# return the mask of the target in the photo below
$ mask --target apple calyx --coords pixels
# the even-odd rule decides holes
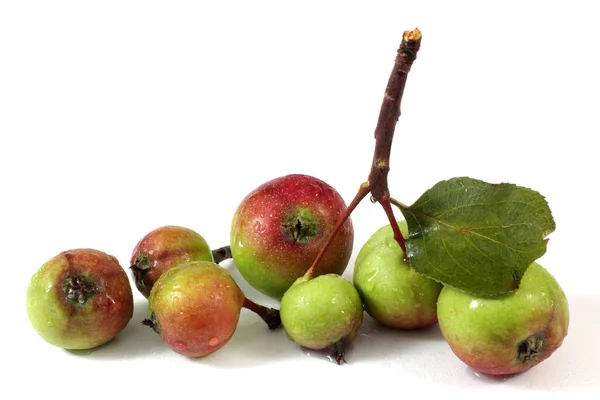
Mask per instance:
[[[144,278],[150,270],[152,268],[150,259],[145,253],[141,253],[136,256],[135,262],[129,267],[132,271],[137,282],[143,282]]]
[[[523,364],[527,364],[536,361],[542,350],[544,343],[544,337],[538,334],[534,334],[529,337],[521,342],[518,347],[518,357],[519,361]]]
[[[346,347],[344,339],[341,339],[330,346],[328,349],[331,353],[338,365],[341,365],[342,362],[347,363],[345,359],[345,353]]]
[[[68,300],[74,303],[81,304],[85,304],[87,300],[97,292],[97,286],[91,279],[79,274],[68,274],[64,280],[63,291]]]
[[[284,222],[283,227],[284,231],[291,240],[295,243],[299,243],[303,244],[308,242],[318,235],[318,227],[319,225],[317,220],[309,211],[300,209],[295,212]]]
[[[142,324],[146,326],[151,327],[156,333],[160,335],[161,333],[161,329],[160,324],[156,318],[155,314],[156,313],[152,312],[149,318],[146,318],[142,320]]]

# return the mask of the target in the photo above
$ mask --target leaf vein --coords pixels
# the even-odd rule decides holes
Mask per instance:
[[[451,212],[461,209],[478,206],[492,206],[502,204],[521,204],[536,208],[533,204],[527,202],[519,201],[503,200],[505,201],[501,201],[486,203],[475,203],[467,204],[448,209],[433,218],[440,218],[444,215]]]
[[[450,252],[446,244],[446,240],[442,238],[442,243],[445,250],[448,255],[455,263],[455,264],[470,275],[475,276],[469,269],[465,267],[461,264],[456,259]],[[461,285],[465,283],[457,277],[455,274],[455,278],[460,281],[461,281]]]

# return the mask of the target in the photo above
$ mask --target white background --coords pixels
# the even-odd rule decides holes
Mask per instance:
[[[39,398],[203,398],[235,395],[289,398],[361,396],[403,398],[433,394],[439,398],[523,395],[543,398],[600,391],[600,310],[597,220],[600,66],[597,53],[600,30],[593,2],[452,1],[282,2],[253,0],[208,2],[103,1],[5,1],[0,4],[0,239],[2,254],[2,372],[0,398],[29,395]],[[25,293],[30,277],[47,259],[68,248],[93,247],[115,255],[126,269],[135,243],[148,231],[166,224],[180,224],[200,232],[214,248],[227,244],[231,218],[240,200],[261,182],[289,173],[312,174],[333,185],[348,203],[368,174],[374,142],[373,134],[383,93],[403,31],[417,27],[423,32],[422,46],[408,79],[391,158],[390,187],[393,196],[408,204],[438,181],[462,174],[492,182],[511,182],[540,191],[548,200],[558,225],[540,262],[556,277],[568,296],[571,314],[570,335],[551,358],[522,375],[506,380],[481,377],[452,355],[437,328],[411,333],[384,330],[368,319],[342,367],[315,353],[307,354],[279,332],[269,332],[258,318],[244,310],[234,338],[220,351],[204,359],[191,360],[168,350],[151,330],[139,324],[146,314],[146,301],[136,290],[135,317],[113,343],[91,354],[79,357],[44,343],[33,331],[25,313]],[[353,260],[363,242],[387,220],[379,207],[365,200],[354,213],[355,253],[345,276],[351,277]],[[267,304],[275,304],[244,285],[231,262],[226,264],[252,299]]]

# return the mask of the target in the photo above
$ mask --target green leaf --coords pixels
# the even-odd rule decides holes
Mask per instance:
[[[547,235],[555,230],[555,223],[550,209],[544,197],[536,191],[509,183],[493,184],[467,177],[459,177],[438,183],[428,190],[410,207],[402,206],[401,210],[407,222],[409,233],[406,244],[408,262],[415,270],[446,285],[481,296],[492,296],[504,294],[517,288],[524,273],[530,264],[546,252]]]

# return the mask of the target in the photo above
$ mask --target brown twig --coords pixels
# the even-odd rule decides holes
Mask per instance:
[[[390,155],[396,124],[401,114],[401,103],[408,74],[420,48],[421,38],[421,32],[417,29],[411,31],[405,31],[397,53],[394,66],[389,78],[381,107],[377,125],[375,131],[375,146],[372,165],[367,182],[362,184],[358,192],[343,215],[304,277],[308,279],[314,276],[316,267],[320,261],[342,225],[367,194],[371,193],[373,201],[380,203],[392,227],[395,240],[398,242],[406,258],[406,247],[391,206],[387,177],[390,169]]]
[[[406,257],[405,241],[401,234],[390,204],[390,196],[387,178],[390,167],[390,155],[396,124],[401,114],[401,103],[408,74],[420,48],[421,36],[420,30],[416,29],[412,31],[405,31],[396,58],[394,67],[390,75],[381,107],[377,126],[375,132],[376,141],[372,165],[369,177],[369,183],[373,199],[381,204],[393,229],[395,239],[401,247]]]

